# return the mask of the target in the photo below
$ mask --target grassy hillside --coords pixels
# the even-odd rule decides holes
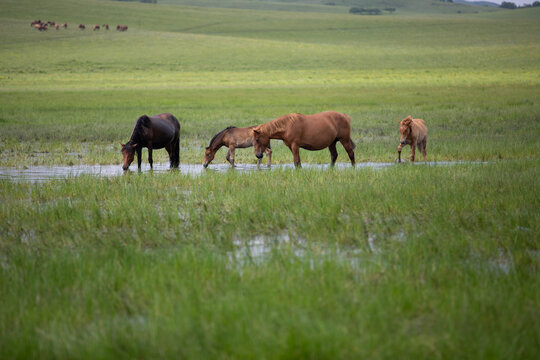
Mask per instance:
[[[478,7],[454,3],[445,3],[435,0],[365,0],[275,0],[271,1],[263,0],[231,0],[227,1],[211,0],[160,0],[159,4],[173,4],[193,6],[233,8],[273,10],[286,11],[304,11],[327,12],[348,12],[351,7],[372,8],[377,8],[381,10],[392,8],[399,14],[408,13],[420,13],[424,14],[433,13],[445,14],[460,13],[475,13],[496,10],[491,8]],[[393,10],[384,14],[396,14]]]
[[[178,115],[184,124],[185,162],[200,162],[200,146],[225,126],[261,123],[287,112],[314,112],[337,108],[352,115],[354,136],[367,142],[359,155],[362,160],[393,160],[395,120],[412,113],[430,120],[434,140],[431,154],[434,159],[454,159],[459,149],[459,157],[469,159],[513,156],[522,145],[521,136],[530,136],[532,142],[524,142],[523,156],[534,153],[536,133],[526,130],[529,125],[536,129],[539,50],[537,39],[539,32],[537,8],[522,12],[500,12],[496,14],[423,16],[362,17],[345,14],[224,9],[100,1],[57,0],[46,3],[27,1],[2,2],[0,77],[4,144],[18,147],[17,155],[2,158],[2,164],[40,163],[61,161],[63,145],[58,140],[70,142],[70,153],[79,153],[81,142],[89,142],[91,150],[66,162],[109,163],[118,161],[115,144],[129,136],[133,121],[142,113],[169,111]],[[504,146],[469,141],[450,124],[457,124],[471,136],[495,130],[511,120],[516,131],[504,137]],[[28,25],[33,18],[50,19],[71,24],[67,30],[39,33]],[[77,30],[76,24],[130,24],[129,32]],[[305,153],[312,161],[327,162],[327,153]],[[33,153],[51,152],[55,156],[34,158]],[[285,148],[276,161],[290,161]]]

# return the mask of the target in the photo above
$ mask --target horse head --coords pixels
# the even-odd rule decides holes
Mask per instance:
[[[122,148],[121,150],[123,157],[123,165],[122,167],[124,171],[128,170],[130,165],[133,161],[134,160],[135,150],[137,146],[137,144],[133,144],[129,142],[125,144],[121,144]]]
[[[412,129],[412,118],[413,117],[409,116],[404,119],[400,121],[399,120],[400,125],[400,129],[399,130],[401,134],[400,143],[401,145],[405,145],[407,142],[407,138],[411,135]]]
[[[207,168],[209,164],[214,158],[216,151],[214,148],[213,150],[211,146],[207,146],[209,147],[206,147],[205,152],[203,163],[204,168]]]
[[[270,141],[270,140],[269,136],[263,133],[258,129],[260,128],[256,128],[252,130],[253,140],[254,151],[255,155],[258,159],[262,159],[264,151],[269,147]]]

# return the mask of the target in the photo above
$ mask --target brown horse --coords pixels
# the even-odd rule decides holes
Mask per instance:
[[[123,164],[123,169],[127,171],[134,158],[134,154],[137,154],[138,169],[140,170],[142,158],[141,153],[144,147],[148,148],[148,157],[151,169],[153,166],[153,162],[152,153],[153,149],[158,149],[165,148],[169,154],[171,168],[176,168],[179,164],[180,125],[177,119],[171,114],[167,113],[157,115],[148,117],[144,115],[137,120],[130,139],[126,144],[122,144]]]
[[[281,139],[290,149],[293,155],[295,166],[300,167],[301,165],[299,150],[301,148],[313,151],[316,150],[321,150],[328,147],[331,155],[331,165],[334,165],[338,155],[336,148],[336,142],[341,142],[347,152],[353,166],[355,165],[354,151],[355,145],[350,136],[350,118],[345,114],[332,111],[328,111],[311,115],[307,115],[295,113],[282,116],[264,124],[255,127],[252,131],[254,150],[258,159],[262,158],[262,152],[269,144],[270,139]]]
[[[116,30],[119,31],[126,31],[128,30],[128,26],[126,25],[117,25]]]
[[[96,25],[98,24],[94,25],[92,30],[95,31],[96,30],[100,30],[100,25]]]
[[[36,24],[34,25],[37,30],[42,31],[48,31],[48,24],[46,23],[39,23],[41,24]]]
[[[103,26],[102,26],[105,30],[109,30],[109,25],[107,24],[103,24]]]
[[[81,30],[85,30],[86,28],[87,27],[83,24],[79,24],[78,28]]]
[[[417,145],[421,151],[425,162],[426,160],[427,129],[424,121],[421,119],[414,119],[410,116],[409,116],[399,122],[400,126],[399,130],[401,134],[400,143],[398,147],[398,162],[401,162],[401,153],[403,146],[407,144],[411,146],[411,152],[410,161],[413,162],[415,161],[415,150]]]
[[[61,26],[65,29],[67,29],[68,25],[67,23],[63,23]]]
[[[253,146],[253,138],[251,130],[256,127],[254,126],[240,128],[234,127],[228,127],[217,134],[212,138],[208,147],[206,147],[203,165],[206,168],[210,162],[214,159],[215,154],[223,145],[229,148],[225,159],[234,167],[235,148],[247,148]],[[269,144],[264,151],[266,153],[269,167],[271,164],[271,159],[272,151]],[[258,160],[258,164],[260,164],[262,156]]]

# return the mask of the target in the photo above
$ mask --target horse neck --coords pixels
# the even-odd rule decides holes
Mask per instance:
[[[221,148],[221,147],[226,145],[223,140],[226,132],[226,131],[227,130],[223,131],[214,139],[210,145],[210,149],[215,152]]]
[[[142,132],[143,130],[141,129],[142,125],[141,125],[138,123],[137,123],[134,128],[131,136],[129,141],[134,144],[138,144],[143,145],[146,141]]]
[[[269,138],[274,139],[282,139],[285,132],[293,119],[292,120],[291,115],[285,115],[266,123],[261,125],[259,129],[262,133],[266,134]]]

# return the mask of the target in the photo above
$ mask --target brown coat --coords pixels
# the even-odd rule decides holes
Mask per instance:
[[[401,151],[404,145],[411,145],[411,152],[410,161],[413,162],[415,161],[415,152],[417,145],[422,154],[425,162],[426,160],[426,152],[427,136],[428,132],[424,120],[420,119],[414,119],[410,116],[398,122],[401,124],[399,129],[401,134],[400,143],[398,147],[398,161],[401,162]]]

